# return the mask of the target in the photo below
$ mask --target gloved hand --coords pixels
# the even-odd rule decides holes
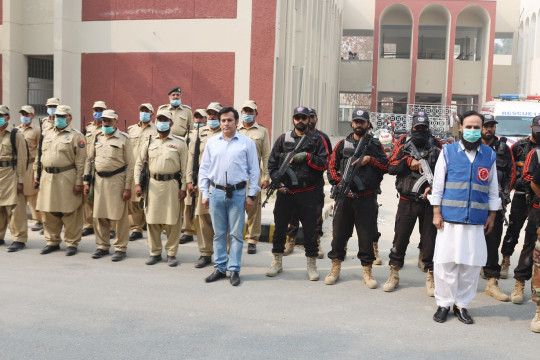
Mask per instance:
[[[305,152],[301,152],[295,155],[294,154],[293,160],[295,163],[299,163],[303,162],[306,158],[307,157],[307,153]]]

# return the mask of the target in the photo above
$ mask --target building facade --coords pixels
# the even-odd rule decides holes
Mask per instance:
[[[519,28],[519,67],[520,75],[519,90],[521,95],[540,95],[540,3],[536,0],[521,0],[521,13]]]

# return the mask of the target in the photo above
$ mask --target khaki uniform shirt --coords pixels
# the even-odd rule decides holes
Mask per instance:
[[[182,185],[181,189],[185,191],[186,185],[187,147],[184,140],[169,133],[167,137],[162,140],[159,135],[154,135],[149,145],[147,141],[141,144],[139,153],[135,164],[134,179],[135,183],[139,185],[139,178],[148,152],[148,166],[150,173],[150,179],[147,191],[148,193],[148,201],[146,209],[146,219],[148,224],[161,224],[172,225],[176,224],[179,220],[181,210],[178,195],[180,189],[177,180],[159,181],[152,177],[153,174],[172,174],[180,172]]]
[[[44,136],[49,130],[50,130],[54,128],[54,115],[53,118],[46,117],[41,119],[42,125],[42,132]]]
[[[16,161],[15,170],[12,165],[0,167],[0,206],[14,205],[17,204],[17,184],[24,184],[24,179],[27,161],[27,156],[26,147],[23,134],[19,131],[18,131],[15,138],[16,154]],[[6,129],[0,133],[0,161],[14,161],[13,156],[13,152],[11,142],[11,132],[14,130],[10,128],[9,124]]]
[[[239,133],[244,135],[248,137],[253,140],[256,146],[260,169],[261,169],[261,174],[259,182],[261,182],[265,180],[270,181],[270,178],[268,170],[268,159],[271,151],[271,147],[268,132],[266,128],[256,122],[254,122],[252,126],[248,128],[244,126],[242,121],[237,128]]]
[[[129,133],[133,151],[133,156],[134,162],[136,161],[138,156],[141,144],[148,143],[149,136],[157,135],[157,130],[156,126],[153,122],[149,122],[148,125],[143,128],[140,122],[138,124],[132,125],[128,127],[128,135]],[[131,196],[132,196],[131,200],[137,202],[140,198],[136,196],[135,187],[135,182],[133,182],[132,191]]]
[[[37,155],[37,149],[39,141],[40,134],[39,130],[31,125],[25,128],[22,124],[18,126],[19,130],[23,135],[28,145],[30,158],[28,162],[29,164],[33,164]],[[26,169],[24,181],[24,196],[31,196],[37,194],[38,190],[34,188],[33,182],[34,178],[34,174],[32,166],[28,166],[28,169]]]
[[[189,130],[193,129],[193,117],[192,112],[190,107],[186,105],[181,105],[175,109],[172,105],[168,104],[164,104],[159,107],[160,110],[164,108],[170,110],[173,118],[172,119],[173,123],[171,129],[171,133],[178,136],[185,137]]]
[[[85,174],[91,174],[92,161],[94,161],[95,168],[94,189],[94,199],[93,218],[106,218],[112,220],[117,220],[121,219],[124,209],[125,202],[122,198],[124,190],[131,190],[133,175],[134,160],[131,142],[128,134],[117,130],[112,135],[107,136],[100,130],[95,133],[95,139],[88,145],[90,156],[86,159]],[[99,176],[98,172],[112,172],[126,166],[125,170],[110,177],[103,177]],[[85,182],[85,185],[90,183]]]
[[[83,134],[69,125],[65,128],[61,130],[54,127],[48,131],[44,135],[42,146],[42,170],[37,202],[37,210],[48,212],[53,212],[70,213],[76,210],[82,203],[82,193],[76,196],[73,192],[74,185],[82,185],[82,181],[86,156],[86,145]],[[75,165],[75,169],[68,170],[57,174],[52,174],[45,171],[45,167],[65,167],[71,165]],[[37,170],[37,158],[33,168]]]
[[[204,126],[199,129],[199,135],[201,140],[200,144],[199,165],[200,165],[205,147],[208,140],[213,137],[222,133],[219,128],[215,132],[207,126]],[[196,138],[191,140],[189,150],[189,154],[187,166],[186,182],[193,183],[193,166],[194,162],[195,148]],[[202,204],[202,193],[198,190],[196,209],[196,215],[209,214],[209,209],[206,209]],[[192,184],[195,186],[198,184]]]

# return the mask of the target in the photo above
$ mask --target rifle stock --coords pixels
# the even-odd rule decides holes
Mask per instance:
[[[39,119],[40,132],[39,141],[38,139],[37,160],[37,170],[36,179],[37,183],[33,185],[35,189],[39,189],[39,185],[41,178],[42,168],[42,164],[41,160],[42,154],[43,134],[42,123],[42,119]]]
[[[143,166],[140,173],[139,178],[139,183],[143,192],[143,196],[139,203],[139,209],[143,209],[147,206],[148,200],[148,188],[150,179],[149,174],[148,164],[149,156],[149,148],[151,141],[152,135],[149,135],[147,148],[145,160],[143,162]]]

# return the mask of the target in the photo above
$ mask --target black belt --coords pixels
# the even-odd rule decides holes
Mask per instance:
[[[48,173],[54,174],[58,174],[76,168],[75,164],[73,164],[63,167],[45,167],[45,171]]]
[[[228,185],[224,186],[218,185],[212,182],[211,183],[214,187],[218,189],[227,191],[228,190],[237,190],[244,189],[246,186],[246,181],[242,181],[244,182],[237,183],[236,185]]]
[[[8,167],[16,165],[16,161],[0,161],[0,167]]]
[[[125,171],[127,167],[125,166],[122,167],[113,171],[109,172],[96,171],[97,175],[101,177],[106,178],[111,177],[115,175]]]
[[[179,181],[180,181],[180,175],[179,173],[175,173],[163,174],[155,173],[151,175],[153,179],[157,180],[158,181],[167,181],[175,179]]]

